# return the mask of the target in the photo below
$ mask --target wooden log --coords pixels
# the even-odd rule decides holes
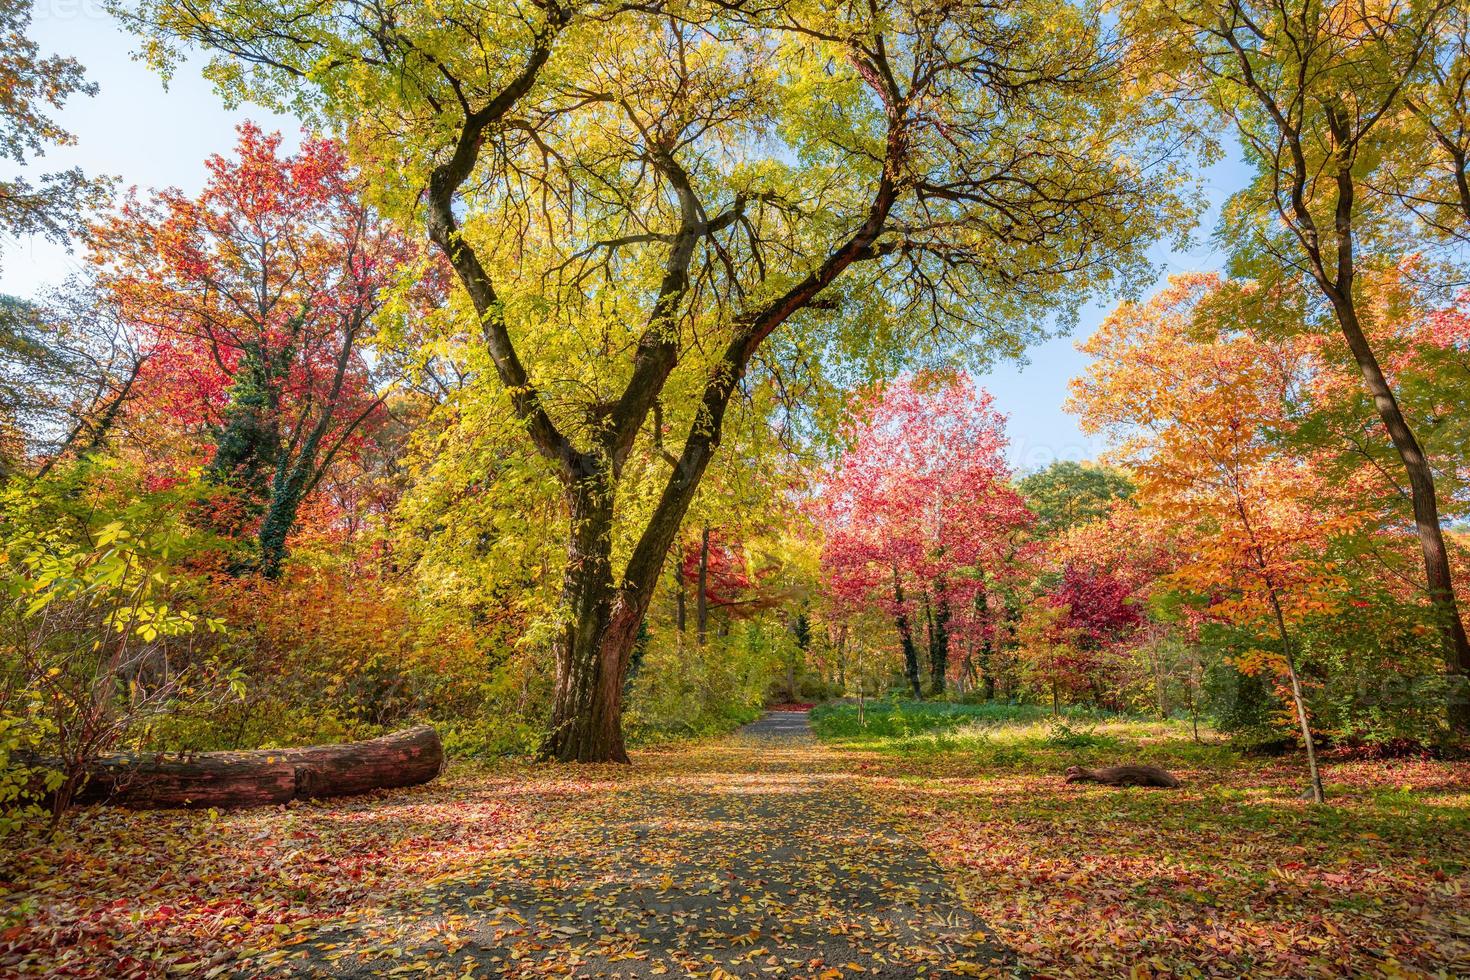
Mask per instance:
[[[378,789],[417,785],[436,777],[443,765],[443,748],[436,731],[428,726],[419,726],[373,740],[305,748],[205,753],[183,757],[116,755],[101,758],[90,768],[88,780],[73,802],[78,804],[104,803],[132,808],[203,807],[230,808],[279,804],[295,799],[355,795]]]
[[[1092,769],[1079,766],[1071,766],[1066,771],[1066,782],[1092,782],[1114,786],[1148,786],[1164,788],[1176,788],[1181,785],[1180,781],[1167,771],[1155,766],[1131,764]]]
[[[370,741],[286,750],[296,769],[296,798],[354,795],[382,788],[395,788],[420,784],[437,776],[443,766],[443,749],[436,731],[430,726],[419,726]]]

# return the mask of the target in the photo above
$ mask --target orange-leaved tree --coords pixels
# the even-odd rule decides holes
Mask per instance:
[[[1097,359],[1085,376],[1073,381],[1073,402],[1087,430],[1108,430],[1115,439],[1114,459],[1129,466],[1138,482],[1141,506],[1184,530],[1193,547],[1167,579],[1177,587],[1209,598],[1210,616],[1240,626],[1256,626],[1263,640],[1275,642],[1236,660],[1241,672],[1276,671],[1288,693],[1306,749],[1313,800],[1324,799],[1293,629],[1304,619],[1330,611],[1338,588],[1330,541],[1361,526],[1369,517],[1353,503],[1352,488],[1329,486],[1319,460],[1292,449],[1280,438],[1291,430],[1295,389],[1309,376],[1312,349],[1300,339],[1273,339],[1242,328],[1231,304],[1248,297],[1251,287],[1225,283],[1210,275],[1173,278],[1168,287],[1146,304],[1124,303],[1080,349]]]

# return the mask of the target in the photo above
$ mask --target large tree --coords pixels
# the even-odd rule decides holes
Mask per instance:
[[[1392,183],[1396,172],[1388,163],[1404,152],[1401,129],[1391,125],[1398,114],[1439,122],[1452,149],[1464,140],[1454,114],[1463,113],[1464,93],[1443,95],[1443,89],[1464,85],[1465,76],[1449,0],[1374,6],[1346,0],[1133,0],[1125,8],[1124,23],[1135,39],[1138,58],[1156,66],[1158,83],[1191,102],[1201,102],[1227,123],[1257,173],[1253,184],[1234,201],[1226,226],[1240,268],[1269,281],[1302,279],[1332,313],[1403,470],[1422,553],[1427,591],[1439,618],[1446,659],[1455,672],[1470,675],[1470,644],[1458,604],[1440,513],[1433,466],[1406,414],[1364,317],[1361,277],[1364,253],[1376,242],[1394,243],[1403,217],[1386,206],[1393,196],[1366,193],[1377,181]],[[1441,215],[1451,207],[1419,206],[1421,213]],[[1456,202],[1459,194],[1445,186],[1435,195]],[[1439,71],[1445,85],[1422,79]],[[1460,720],[1470,725],[1470,704]]]
[[[1116,443],[1112,457],[1136,474],[1142,506],[1170,523],[1192,543],[1167,579],[1181,589],[1207,598],[1211,618],[1252,629],[1275,650],[1251,652],[1237,663],[1242,671],[1275,673],[1292,706],[1306,750],[1312,799],[1322,803],[1323,792],[1315,757],[1310,708],[1300,669],[1302,658],[1298,629],[1303,620],[1332,613],[1343,592],[1331,545],[1336,538],[1356,532],[1371,520],[1371,510],[1362,506],[1360,487],[1333,485],[1320,454],[1298,454],[1282,436],[1295,427],[1289,395],[1313,370],[1306,338],[1266,339],[1240,327],[1240,287],[1209,276],[1178,277],[1147,304],[1122,304],[1081,348],[1095,359],[1085,375],[1073,381],[1074,401],[1087,431],[1107,431]]]
[[[380,408],[385,390],[375,385],[367,349],[380,327],[393,289],[413,259],[413,250],[400,233],[359,199],[342,147],[331,140],[308,139],[294,156],[281,153],[281,137],[245,124],[233,157],[216,156],[208,162],[209,178],[197,197],[167,189],[148,200],[132,199],[93,226],[90,245],[101,286],[119,317],[150,338],[155,351],[144,377],[151,401],[179,425],[207,433],[212,451],[207,462],[210,475],[231,494],[219,524],[223,531],[252,533],[258,546],[251,565],[270,578],[278,575],[303,502]]]
[[[1176,175],[1140,104],[1121,93],[1120,64],[1097,11],[1057,0],[1025,0],[1002,9],[970,0],[886,4],[609,3],[512,0],[441,5],[206,1],[190,5],[144,0],[128,14],[163,57],[180,42],[215,49],[213,76],[232,92],[308,110],[347,127],[386,198],[417,217],[456,270],[482,376],[491,375],[561,486],[569,533],[555,645],[557,676],[545,756],[566,760],[625,760],[620,703],[631,651],[666,555],[715,451],[732,404],[767,377],[760,359],[782,355],[827,368],[889,368],[910,352],[964,344],[1013,352],[1058,310],[1071,309],[1097,287],[1142,272],[1144,250],[1161,227],[1186,227],[1190,215],[1174,195]]]

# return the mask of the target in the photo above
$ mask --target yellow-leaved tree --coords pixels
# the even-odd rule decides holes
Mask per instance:
[[[462,340],[469,384],[497,393],[535,454],[519,458],[555,480],[564,532],[563,578],[550,632],[557,665],[552,712],[542,755],[563,760],[625,760],[620,708],[631,652],[664,563],[735,406],[773,378],[772,362],[853,380],[955,350],[972,362],[1013,353],[1099,289],[1139,280],[1159,230],[1188,228],[1193,212],[1153,102],[1126,96],[1119,48],[1098,8],[1062,0],[867,4],[514,0],[376,5],[347,0],[204,0],[189,5],[143,0],[123,10],[165,69],[182,48],[210,49],[212,78],[230,95],[293,109],[346,131],[383,207],[428,232],[460,286],[450,330]]]

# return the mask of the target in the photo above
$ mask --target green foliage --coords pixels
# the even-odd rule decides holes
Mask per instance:
[[[530,652],[518,652],[486,673],[474,669],[466,678],[473,686],[474,700],[471,705],[452,712],[437,703],[432,705],[446,753],[452,756],[469,757],[528,756],[533,754],[542,737],[551,697],[549,673],[540,667],[539,658]]]
[[[1109,467],[1062,460],[1022,478],[1016,486],[1037,518],[1038,530],[1044,536],[1063,532],[1080,525],[1105,518],[1116,501],[1129,499],[1134,493],[1133,483],[1124,473]]]
[[[30,710],[31,705],[21,704],[21,713],[11,713],[16,707],[7,708],[0,716],[0,839],[42,820],[45,815],[42,805],[45,794],[55,791],[62,784],[63,773],[38,762],[37,757],[45,747],[49,728],[47,719]]]
[[[904,738],[912,735],[953,729],[965,726],[1020,721],[1034,721],[1052,716],[1050,710],[1036,705],[1011,704],[995,702],[976,704],[931,701],[919,702],[890,699],[867,703],[863,708],[861,722],[857,705],[849,702],[816,706],[810,715],[813,728],[822,737],[873,740]],[[1086,717],[1090,714],[1084,708],[1066,709],[1069,716]]]
[[[1029,770],[1060,774],[1069,764],[1097,765],[1142,759],[1156,764],[1215,768],[1238,763],[1238,748],[1214,738],[1196,743],[1185,723],[1104,715],[1083,709],[1064,709],[1058,717],[1040,706],[1003,704],[967,705],[889,701],[865,705],[866,726],[859,721],[858,705],[849,702],[813,708],[812,725],[819,738],[844,746],[856,746],[921,760],[955,757],[991,770]]]
[[[1311,708],[1314,732],[1329,746],[1384,747],[1410,744],[1429,747],[1445,744],[1452,736],[1446,725],[1447,707],[1457,692],[1452,679],[1442,673],[1438,649],[1425,639],[1433,635],[1433,619],[1423,607],[1371,590],[1368,598],[1348,602],[1332,615],[1308,618],[1299,625],[1298,640],[1305,696]],[[1242,673],[1238,665],[1248,661],[1262,642],[1253,631],[1216,623],[1202,633],[1204,654],[1211,658],[1204,671],[1202,708],[1216,727],[1244,748],[1273,748],[1300,742],[1295,719],[1281,707],[1283,679],[1258,669]]]
[[[1116,738],[1099,733],[1096,726],[1074,728],[1065,721],[1059,719],[1053,723],[1046,737],[1046,743],[1051,746],[1074,749],[1117,748],[1119,743]]]
[[[50,117],[73,94],[95,95],[96,85],[85,80],[82,66],[72,58],[42,55],[36,43],[27,35],[32,19],[32,0],[0,0],[0,91],[0,159],[23,165],[53,146],[70,144],[74,138]],[[87,208],[104,200],[109,183],[87,179],[78,168],[41,175],[38,184],[17,176],[0,179],[0,239],[23,235],[39,234],[61,242],[84,221]]]
[[[12,731],[54,761],[62,777],[52,788],[58,815],[84,779],[87,766],[100,752],[139,745],[153,725],[186,705],[209,703],[238,686],[239,678],[222,672],[214,660],[196,646],[196,636],[222,632],[224,621],[189,607],[197,595],[175,566],[195,545],[194,536],[179,518],[184,502],[198,498],[191,490],[121,499],[107,496],[130,484],[132,475],[119,468],[82,464],[64,471],[56,480],[13,481],[0,492],[0,699],[0,718],[18,720]],[[30,777],[12,774],[4,778],[12,782]]]
[[[768,688],[794,641],[783,619],[773,616],[749,619],[735,625],[729,636],[712,636],[703,647],[674,630],[653,629],[640,668],[632,679],[625,722],[631,738],[636,742],[660,741],[671,737],[701,736],[726,731],[759,717]]]

